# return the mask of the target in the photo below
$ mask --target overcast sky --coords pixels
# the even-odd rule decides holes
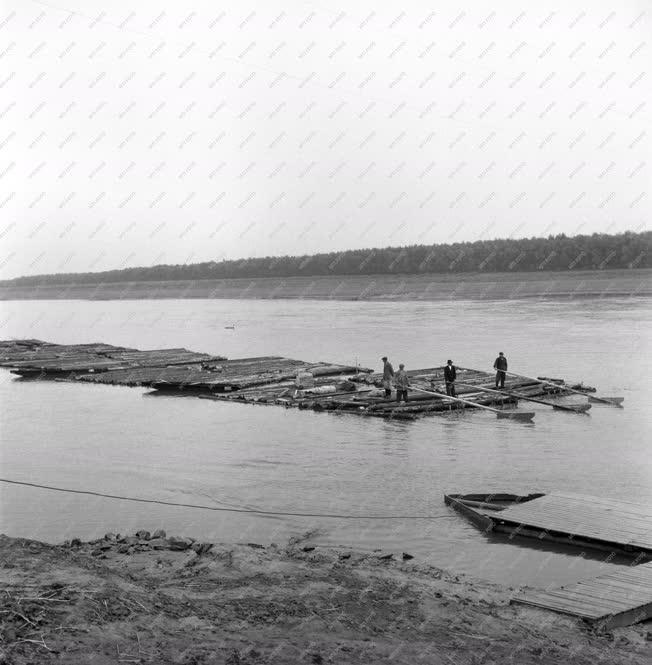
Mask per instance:
[[[106,270],[120,267],[339,250],[347,248],[460,241],[497,237],[644,230],[650,214],[652,4],[649,0],[533,2],[332,2],[252,1],[236,2],[128,2],[1,0],[0,23],[0,278],[39,273]]]

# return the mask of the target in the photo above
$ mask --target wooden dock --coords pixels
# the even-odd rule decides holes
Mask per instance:
[[[511,601],[545,608],[583,618],[595,623],[597,627],[606,629],[630,624],[652,617],[652,563],[640,564],[652,556],[652,506],[596,496],[558,492],[548,494],[534,493],[523,495],[500,493],[445,494],[445,502],[485,532],[504,532],[511,537],[520,536],[585,548],[592,548],[630,555],[633,564],[627,568],[612,567],[612,572],[593,579],[546,590],[529,589],[517,595]]]
[[[511,506],[493,515],[495,522],[494,531],[506,531],[520,535],[534,535],[538,538],[585,545],[611,551],[615,548],[628,552],[645,552],[652,555],[652,506],[600,497],[559,492],[555,492],[536,499]]]
[[[628,567],[624,569],[620,568],[599,577],[548,590],[529,589],[516,596],[511,602],[539,607],[581,618],[590,622],[598,629],[606,630],[643,621],[652,617],[652,563]]]
[[[453,508],[486,532],[496,532],[546,541],[614,552],[645,559],[652,557],[652,507],[637,503],[587,495],[556,492],[548,494],[535,493],[525,496],[509,494],[451,494],[444,497],[445,503]]]
[[[25,378],[54,379],[113,385],[149,387],[171,393],[193,393],[205,398],[257,404],[271,404],[320,411],[348,412],[367,416],[413,420],[418,417],[480,405],[498,407],[514,405],[518,399],[507,394],[490,394],[482,389],[494,385],[494,373],[458,367],[458,395],[471,402],[467,406],[454,403],[441,394],[427,394],[411,391],[409,402],[400,404],[383,396],[382,374],[363,367],[329,362],[312,362],[276,356],[233,359],[190,351],[181,348],[141,350],[99,343],[72,345],[62,345],[36,340],[0,340],[0,365]],[[550,385],[533,380],[509,377],[506,383],[507,390],[516,390],[523,395],[536,396],[568,393],[562,379]],[[417,387],[444,392],[443,366],[408,370],[410,381]],[[310,380],[303,383],[297,379],[306,374]]]

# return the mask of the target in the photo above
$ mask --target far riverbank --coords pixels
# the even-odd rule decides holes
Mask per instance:
[[[629,297],[652,296],[652,270],[648,269],[571,271],[559,272],[477,273],[370,275],[335,275],[331,276],[162,281],[158,282],[121,282],[94,284],[42,284],[34,286],[0,286],[0,300],[51,300],[70,299],[93,300],[168,299],[190,298],[209,299],[289,299],[385,301],[500,300],[543,298],[579,299],[593,297]]]

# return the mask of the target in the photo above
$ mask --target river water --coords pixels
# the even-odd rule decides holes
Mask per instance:
[[[606,569],[601,556],[486,536],[442,503],[445,492],[499,491],[522,492],[563,490],[652,503],[650,328],[652,317],[650,298],[404,303],[277,300],[8,301],[0,303],[0,338],[36,338],[59,343],[103,342],[140,348],[180,347],[232,357],[282,355],[314,361],[355,362],[378,369],[382,354],[411,368],[441,365],[450,357],[460,366],[490,368],[499,349],[507,354],[512,371],[580,380],[598,387],[600,394],[625,396],[625,409],[595,405],[587,417],[530,405],[537,413],[533,426],[498,419],[486,412],[444,415],[403,423],[260,406],[223,403],[189,397],[154,396],[145,389],[20,380],[0,369],[1,430],[0,473],[3,478],[168,501],[295,512],[432,516],[429,520],[394,519],[370,520],[264,517],[143,504],[0,484],[0,533],[59,542],[75,536],[87,539],[105,534],[163,527],[169,532],[217,542],[281,543],[308,532],[311,544],[412,553],[419,561],[501,583],[541,585],[592,576]]]

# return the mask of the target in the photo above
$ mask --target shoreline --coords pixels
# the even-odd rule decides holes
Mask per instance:
[[[0,616],[0,664],[61,663],[72,665],[114,662],[252,665],[256,663],[445,663],[517,662],[521,664],[599,663],[608,648],[610,663],[636,665],[649,662],[652,646],[649,622],[599,633],[575,618],[508,602],[518,589],[504,587],[426,565],[407,554],[312,547],[309,543],[310,532],[280,545],[199,543],[188,538],[169,537],[163,532],[140,531],[130,536],[109,535],[87,543],[75,540],[59,545],[0,535],[0,578],[3,588],[3,612]]]
[[[371,298],[315,296],[311,297],[297,296],[270,297],[260,296],[219,296],[211,297],[199,295],[195,296],[179,295],[152,296],[102,297],[91,298],[83,296],[29,297],[4,297],[0,294],[0,302],[21,302],[30,300],[39,301],[73,300],[88,302],[133,301],[142,300],[155,301],[176,300],[251,300],[274,301],[340,302],[397,303],[449,302],[453,300],[457,302],[499,302],[508,301],[559,300],[578,301],[594,299],[643,299],[652,297],[652,288],[649,292],[639,293],[619,292],[606,294],[602,292],[584,293],[580,295],[573,293],[554,293],[496,297],[491,298],[470,296],[455,298],[448,296],[421,298],[407,296],[403,297],[386,298],[382,297]]]

